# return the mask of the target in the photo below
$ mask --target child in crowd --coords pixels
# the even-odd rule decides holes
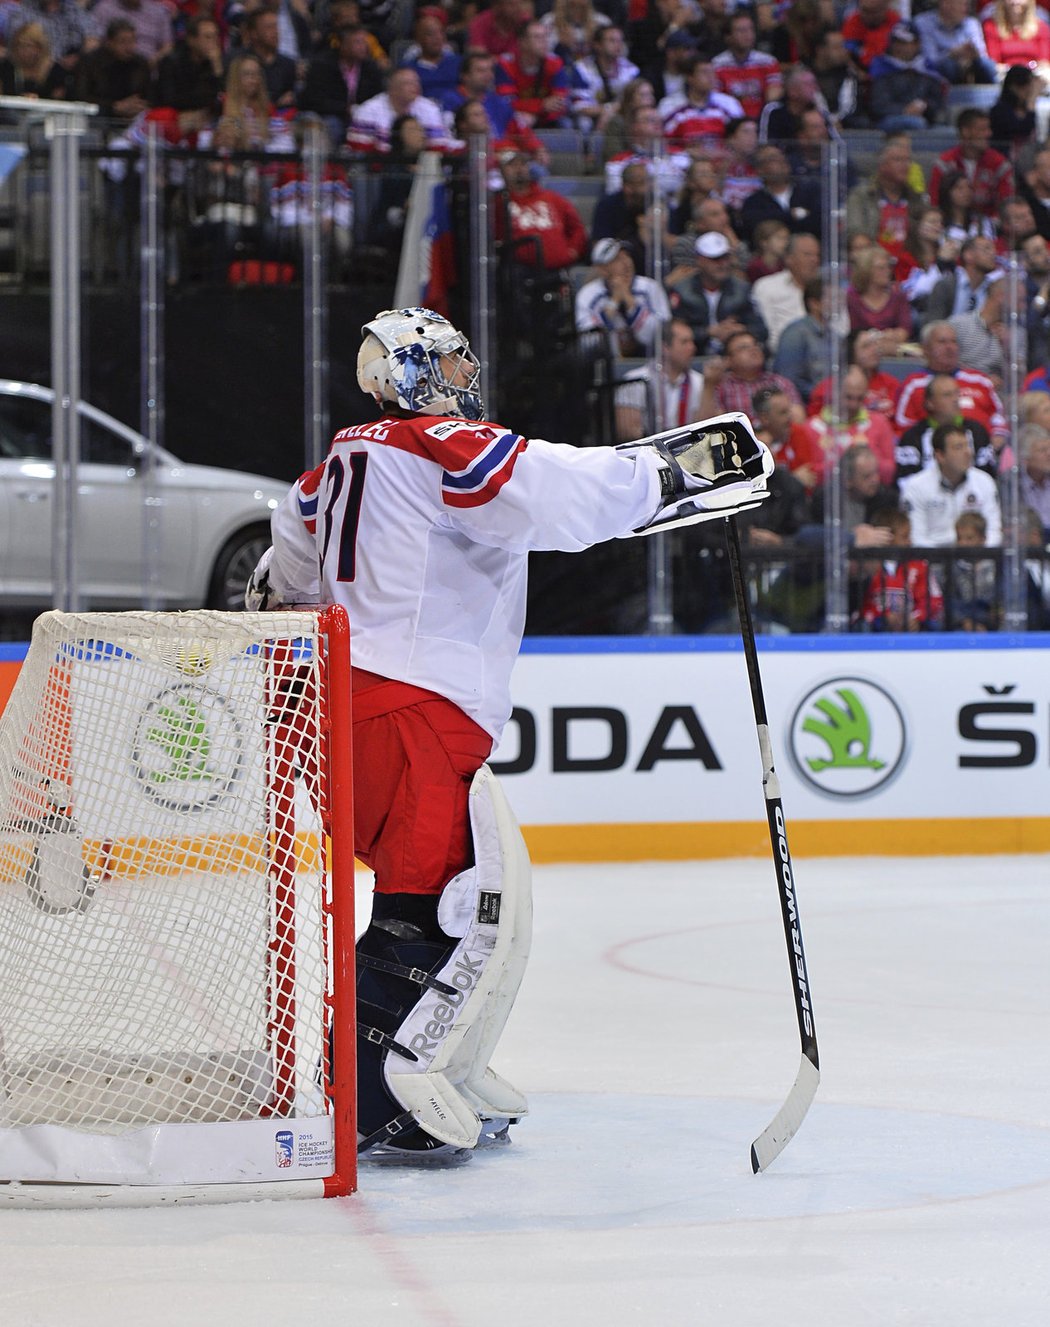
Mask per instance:
[[[943,599],[936,577],[925,559],[907,559],[903,561],[884,559],[871,576],[866,586],[860,615],[864,630],[883,632],[908,632],[937,629],[942,625]],[[910,521],[907,512],[894,508],[883,508],[872,514],[871,525],[891,531],[893,548],[906,548],[911,542]]]
[[[955,559],[952,568],[952,585],[950,623],[951,629],[975,632],[986,632],[995,629],[997,623],[996,564],[991,559]],[[958,518],[955,525],[957,548],[982,548],[986,546],[987,524],[985,517],[977,511],[964,511]]]

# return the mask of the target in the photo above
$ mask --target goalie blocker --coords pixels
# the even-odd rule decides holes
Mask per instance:
[[[756,507],[769,496],[768,481],[774,470],[774,459],[767,446],[757,438],[746,415],[734,412],[685,425],[620,446],[618,450],[641,455],[654,452],[658,458],[663,505],[646,525],[634,531],[635,535],[646,535],[727,516]]]

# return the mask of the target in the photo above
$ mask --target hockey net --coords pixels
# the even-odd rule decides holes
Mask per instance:
[[[142,1196],[247,1197],[263,1192],[344,1194],[354,1187],[352,956],[354,933],[347,622],[338,609],[317,613],[46,613],[35,624],[31,646],[0,723],[0,1199],[55,1198],[68,1185],[133,1188]]]

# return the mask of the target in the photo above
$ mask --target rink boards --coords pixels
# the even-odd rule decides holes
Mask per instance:
[[[1050,850],[1050,634],[1022,636],[816,637],[760,638],[761,674],[792,848],[795,855],[1028,852]],[[735,638],[527,638],[513,678],[514,715],[493,758],[536,861],[666,859],[764,854],[768,849],[760,762],[743,652]],[[5,699],[24,653],[23,646],[0,646],[0,704]]]

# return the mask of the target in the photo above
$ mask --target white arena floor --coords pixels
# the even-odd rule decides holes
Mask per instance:
[[[6,1327],[252,1327],[333,1322],[352,1327],[628,1327],[1045,1327],[1050,1321],[1050,862],[1040,857],[797,861],[796,872],[822,1062],[821,1090],[799,1134],[765,1175],[750,1174],[749,1144],[777,1110],[798,1069],[799,1049],[772,864],[760,861],[541,868],[537,870],[534,960],[495,1064],[531,1096],[533,1114],[516,1128],[514,1146],[478,1156],[461,1169],[427,1173],[362,1168],[360,1194],[344,1200],[96,1212],[0,1210],[0,1322]]]

